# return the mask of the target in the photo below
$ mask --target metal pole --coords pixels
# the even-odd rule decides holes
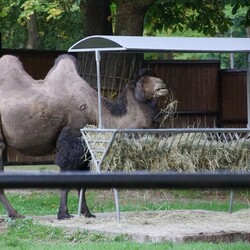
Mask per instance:
[[[230,69],[234,69],[234,53],[231,52],[230,55]],[[232,38],[233,37],[232,34],[232,30],[230,30],[230,37]]]
[[[250,53],[248,53],[247,56],[247,123],[248,121],[247,126],[249,129],[250,125]]]
[[[83,188],[81,188],[79,195],[78,211],[78,217],[80,217],[81,216],[82,202]]]
[[[102,107],[101,98],[101,84],[100,67],[100,51],[96,50],[95,53],[96,63],[97,73],[97,77],[98,95],[98,127],[101,128],[103,127],[102,120],[102,112],[101,105]],[[119,200],[118,193],[117,189],[113,188],[114,193],[115,197],[116,211],[118,224],[120,221],[120,217],[119,204]],[[100,165],[99,167],[99,173],[100,171]]]
[[[101,128],[102,128],[102,118],[101,101],[101,85],[100,68],[100,53],[97,49],[95,52],[96,65],[97,79],[98,98],[98,127]],[[82,198],[83,190],[81,187],[80,194],[78,208],[78,215],[80,218],[81,213],[82,203]]]
[[[230,198],[229,209],[229,213],[232,213],[233,211],[233,206],[234,196],[234,192],[232,189],[230,192]]]
[[[139,188],[152,188],[156,189],[167,188],[179,188],[183,189],[204,188],[218,188],[227,189],[250,188],[250,172],[242,173],[221,172],[213,173],[177,173],[173,172],[165,173],[153,173],[143,172],[121,173],[117,172],[107,173],[85,173],[82,171],[64,171],[68,173],[45,173],[47,174],[39,173],[21,173],[17,174],[9,173],[0,173],[0,188],[15,188],[13,189],[29,188],[82,188],[83,186],[87,188],[130,188],[134,189]]]
[[[100,68],[100,51],[96,50],[95,53],[96,64],[97,72],[97,80],[98,96],[98,127],[101,128],[102,128],[102,114],[101,105],[102,107],[101,102],[101,85]]]
[[[120,216],[119,201],[118,190],[114,188],[113,189],[113,190],[115,198],[116,212],[117,221],[119,224],[120,220]]]

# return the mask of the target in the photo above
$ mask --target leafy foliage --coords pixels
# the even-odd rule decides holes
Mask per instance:
[[[80,2],[85,0],[22,0],[1,0],[0,5],[0,23],[1,21],[0,31],[2,34],[2,40],[3,47],[10,48],[22,48],[26,47],[27,39],[27,31],[26,24],[31,15],[36,14],[36,20],[40,39],[38,48],[43,49],[54,49],[65,50],[76,41],[82,38],[83,31],[82,14],[80,8]],[[169,35],[179,33],[183,33],[189,30],[207,36],[220,36],[224,35],[234,27],[245,27],[250,26],[250,9],[249,0],[214,0],[208,1],[204,0],[200,1],[194,0],[156,0],[149,7],[146,13],[144,24],[144,28],[146,35],[156,35],[163,31]],[[113,0],[111,6],[112,17],[113,26],[116,21],[116,9],[120,2],[119,0]],[[233,36],[239,36],[236,32]],[[227,14],[230,10],[230,15]]]
[[[12,1],[5,0],[1,0],[0,3],[0,21],[1,25],[0,27],[0,31],[2,35],[2,41],[3,47],[7,47],[7,43],[9,48],[22,48],[24,43],[27,39],[27,33],[24,26],[17,24],[17,20],[20,14],[20,10],[18,7],[17,1],[11,0]]]
[[[0,4],[0,20],[1,24],[0,31],[2,34],[2,40],[3,47],[12,48],[22,48],[26,47],[27,35],[26,22],[32,14],[36,13],[38,30],[39,30],[40,44],[38,48],[45,49],[56,49],[63,50],[68,49],[69,46],[81,37],[81,16],[78,1],[70,0],[53,1],[37,0],[22,0],[14,1],[2,0]]]
[[[232,0],[228,2],[230,2],[232,7],[232,15],[236,15],[240,10],[245,9],[246,11],[246,13],[243,19],[242,19],[240,24],[245,26],[246,27],[250,26],[250,7],[249,0]]]
[[[245,30],[246,21],[250,8],[247,4],[247,1],[239,1],[246,3],[239,5],[237,0],[233,1],[216,1],[219,7],[220,2],[223,14],[228,21],[228,26],[221,27],[217,29],[215,25],[213,31],[207,35],[204,34],[203,29],[198,29],[196,26],[194,30],[187,23],[180,28],[177,28],[181,25],[175,24],[174,20],[172,26],[165,25],[163,26],[159,26],[157,30],[152,24],[149,24],[148,29],[146,29],[146,34],[150,35],[163,36],[185,36],[189,37],[214,36],[221,37],[219,36],[228,37],[246,37],[246,28]],[[183,59],[200,60],[213,59],[221,61],[221,69],[230,68],[230,53],[177,53],[172,55],[176,59]],[[234,68],[241,69],[245,69],[247,66],[245,53],[233,53],[234,63]],[[164,59],[164,55],[160,55],[158,52],[153,54],[148,54],[146,59]],[[191,13],[188,11],[179,10],[179,12],[186,13]],[[206,4],[210,4],[214,1],[204,1]],[[191,7],[192,2],[196,1],[181,1],[184,2],[189,2]],[[188,22],[192,19],[187,16]],[[217,13],[215,9],[213,13]],[[165,3],[167,1],[161,1]],[[202,4],[203,1],[199,1]],[[221,25],[218,22],[217,25]],[[204,25],[205,23],[199,25]]]
[[[147,27],[149,34],[154,34],[157,30],[160,31],[164,30],[166,31],[170,29],[173,33],[178,31],[182,32],[185,30],[189,29],[205,34],[203,35],[215,36],[218,32],[223,33],[228,30],[232,23],[231,19],[225,15],[224,9],[224,5],[223,1],[211,0],[212,1],[181,0],[183,1],[175,0],[157,0],[155,4],[151,7],[147,13],[146,18]]]

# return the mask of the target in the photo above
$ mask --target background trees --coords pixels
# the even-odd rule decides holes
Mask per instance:
[[[66,49],[80,37],[82,33],[81,17],[79,9],[79,5],[78,1],[70,0],[51,1],[39,0],[0,0],[0,18],[3,47],[10,48],[24,48],[55,49]]]
[[[66,49],[80,38],[94,34],[137,35],[172,35],[229,36],[231,31],[232,36],[246,36],[250,29],[250,7],[249,0],[213,0],[209,1],[203,0],[199,1],[191,0],[85,0],[0,0],[0,26],[3,42],[3,47],[10,48],[28,48],[51,49]]]

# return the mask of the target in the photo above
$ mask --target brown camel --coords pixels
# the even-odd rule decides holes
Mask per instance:
[[[98,124],[98,109],[97,92],[85,81],[79,76],[76,66],[76,60],[73,56],[67,55],[63,55],[56,59],[55,64],[44,80],[35,80],[25,72],[21,63],[16,57],[9,55],[5,55],[0,60],[0,171],[4,170],[3,152],[7,145],[12,147],[24,154],[34,156],[41,156],[56,152],[56,158],[55,163],[60,167],[61,171],[72,170],[89,170],[88,161],[83,160],[84,149],[79,139],[80,135],[80,129],[87,124]],[[102,97],[103,126],[107,128],[147,128],[152,127],[153,121],[157,108],[157,101],[158,97],[167,95],[167,90],[161,79],[154,77],[152,72],[148,70],[143,70],[137,78],[125,87],[117,101],[112,103]],[[67,198],[69,190],[62,189],[60,205],[58,215],[58,219],[69,218],[67,203]],[[0,190],[0,199],[10,218],[21,217],[11,205],[4,194],[4,190]],[[81,213],[87,217],[93,217],[87,206],[85,198],[85,192],[83,192],[82,207]]]

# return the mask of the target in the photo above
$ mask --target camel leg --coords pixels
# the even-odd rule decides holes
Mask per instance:
[[[0,199],[4,207],[7,212],[9,217],[14,219],[19,218],[23,218],[25,217],[17,213],[17,211],[12,207],[10,203],[6,197],[3,189],[0,189]]]
[[[19,215],[15,209],[12,206],[5,195],[4,190],[2,189],[0,189],[0,200],[2,203],[10,218],[23,218],[24,216]],[[3,172],[4,168],[3,153],[5,146],[5,144],[4,143],[0,141],[0,172]],[[1,137],[1,133],[0,135]]]
[[[89,210],[88,206],[87,206],[85,194],[86,190],[85,188],[82,189],[82,193],[81,194],[81,189],[78,189],[78,193],[79,201],[81,197],[79,196],[82,194],[81,212],[81,214],[85,216],[87,218],[95,218],[96,216],[92,214]]]
[[[68,194],[70,190],[68,189],[62,189],[61,192],[61,196],[60,205],[57,217],[59,221],[60,220],[65,219],[71,218],[74,217],[70,215],[68,211],[68,207],[67,202]]]
[[[59,166],[61,170],[61,172],[78,170],[83,171],[89,171],[89,160],[87,160],[90,155],[86,156],[86,161],[84,161],[82,157],[85,156],[85,150],[83,147],[82,142],[78,139],[81,135],[80,130],[72,130],[66,126],[61,132],[57,140],[56,151],[57,149],[56,155],[55,164]],[[70,214],[68,212],[67,201],[67,197],[69,190],[62,190],[61,197],[61,201],[59,210],[58,215],[58,219],[70,218]],[[90,212],[87,206],[85,196],[85,189],[82,195],[82,206],[81,213],[85,215],[85,217],[94,217]]]

